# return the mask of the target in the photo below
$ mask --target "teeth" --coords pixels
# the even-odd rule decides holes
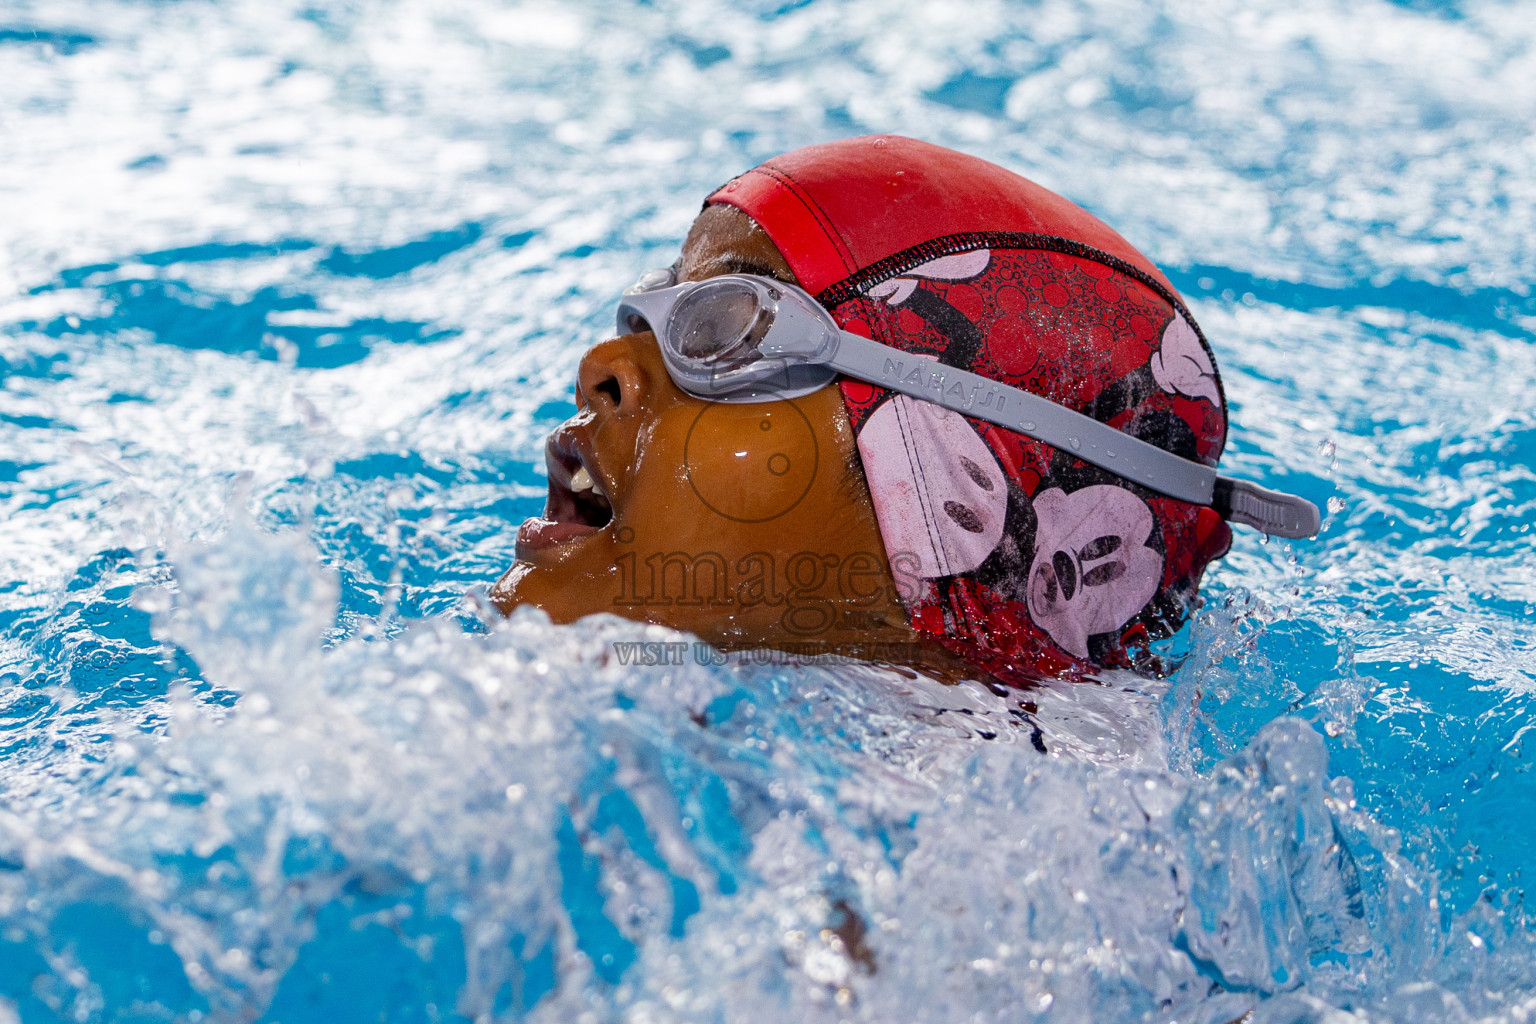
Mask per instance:
[[[573,492],[585,492],[595,489],[595,482],[585,466],[581,466],[573,475],[569,486]]]

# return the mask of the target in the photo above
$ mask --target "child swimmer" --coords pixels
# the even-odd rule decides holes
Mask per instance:
[[[1289,538],[1315,535],[1320,517],[1312,503],[1214,473],[1228,429],[1225,402],[1213,355],[1188,310],[1157,268],[1104,223],[1053,193],[991,163],[908,138],[874,136],[809,147],[774,158],[709,196],[672,268],[648,273],[620,302],[620,336],[592,347],[578,367],[577,412],[548,438],[548,507],[519,528],[516,561],[491,592],[500,610],[535,604],[560,623],[603,611],[688,631],[721,645],[832,652],[915,665],[946,678],[989,676],[1014,685],[1113,666],[1156,670],[1148,645],[1177,631],[1191,614],[1204,567],[1227,552],[1232,520]]]

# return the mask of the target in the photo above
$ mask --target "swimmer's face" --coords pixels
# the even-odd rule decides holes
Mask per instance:
[[[603,612],[684,629],[714,640],[757,644],[820,642],[835,646],[912,638],[888,565],[839,390],[832,386],[793,401],[741,404],[708,403],[680,391],[666,372],[655,338],[647,331],[594,345],[580,363],[576,389],[578,412],[550,435],[546,450],[549,490],[545,515],[521,525],[515,563],[495,586],[491,597],[504,613],[523,603],[542,607],[557,623]],[[693,224],[677,267],[679,282],[744,272],[794,281],[789,265],[765,232],[734,207],[708,207]]]

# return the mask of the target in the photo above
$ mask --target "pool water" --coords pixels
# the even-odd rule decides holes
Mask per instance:
[[[0,5],[0,927],[0,1021],[1235,1021],[1529,1021],[1536,1018],[1536,939],[1524,898],[1536,799],[1527,748],[1536,708],[1536,413],[1528,391],[1536,375],[1536,23],[1519,3],[974,1],[646,2],[10,0]],[[1246,533],[1208,577],[1197,621],[1169,645],[1176,673],[1001,695],[880,669],[686,657],[682,665],[623,665],[616,644],[690,639],[611,618],[557,628],[530,611],[499,622],[483,593],[510,562],[516,523],[543,508],[542,435],[571,412],[572,371],[639,270],[670,262],[703,194],[767,155],[872,130],[914,135],[1000,161],[1090,207],[1165,268],[1215,343],[1236,425],[1224,466],[1327,508],[1323,535],[1292,545]]]

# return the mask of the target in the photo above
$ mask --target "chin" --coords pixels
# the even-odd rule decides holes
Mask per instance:
[[[509,615],[514,608],[522,604],[538,604],[523,595],[523,583],[528,575],[536,571],[536,567],[528,562],[519,560],[514,562],[492,587],[489,593],[489,598],[496,608],[504,615]]]

